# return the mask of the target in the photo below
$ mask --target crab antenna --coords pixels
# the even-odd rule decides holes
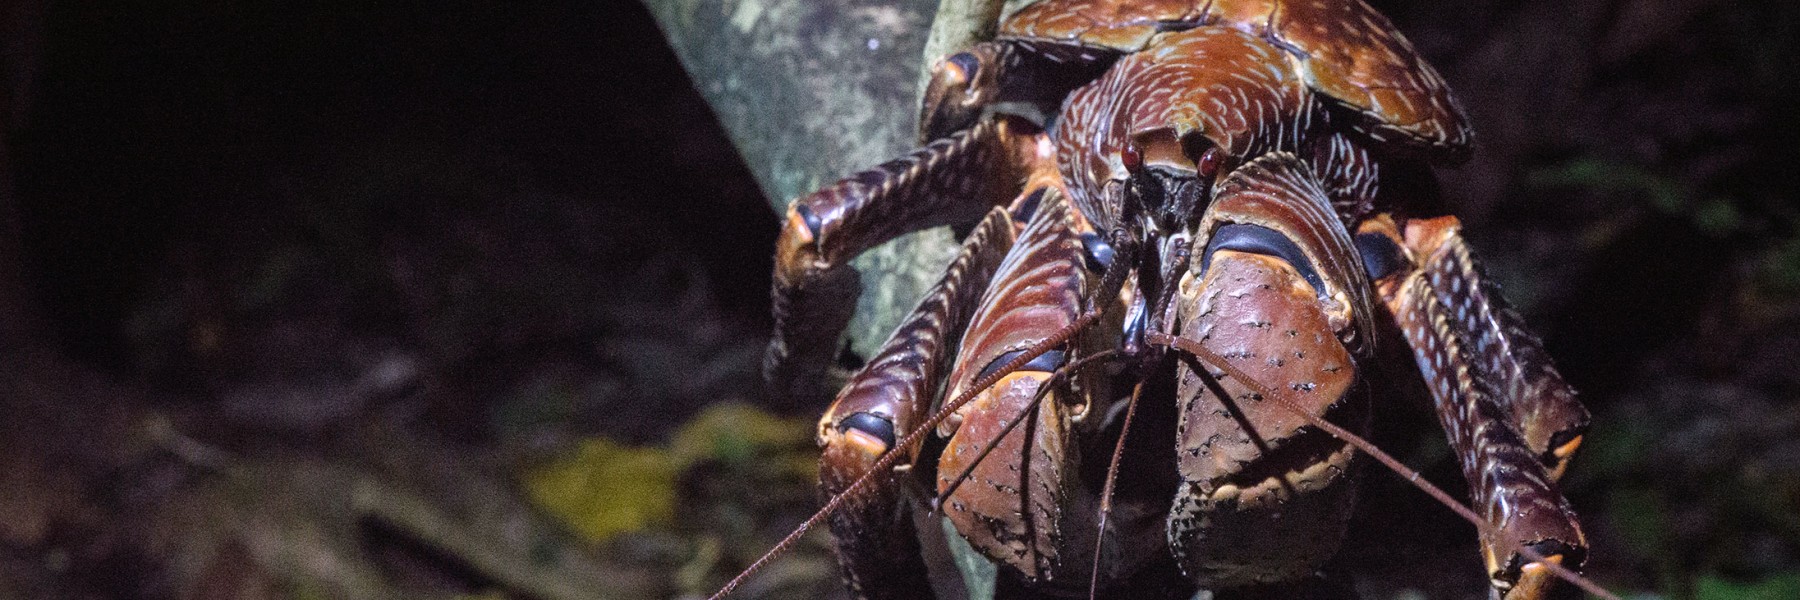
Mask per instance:
[[[1103,545],[1108,518],[1115,489],[1118,472],[1126,442],[1136,409],[1143,390],[1144,383],[1141,379],[1134,387],[1129,399],[1118,440],[1111,457],[1102,493],[1099,511],[1094,554],[1090,577],[1089,600],[1097,598],[1097,589]]]
[[[1305,410],[1235,367],[1222,357],[1192,340],[1159,332],[1148,332],[1145,340],[1152,344],[1173,347],[1189,354],[1222,371],[1245,385],[1262,398],[1268,399],[1320,429],[1368,454],[1476,527],[1480,533],[1493,539],[1507,540],[1512,549],[1530,560],[1544,566],[1560,578],[1595,596],[1609,600],[1620,600],[1620,598],[1581,575],[1496,531],[1470,509],[1436,486],[1427,481],[1418,473],[1362,437]]]
[[[951,414],[975,398],[979,393],[1042,354],[1064,343],[1094,323],[1100,316],[1100,312],[1087,312],[987,375],[980,377],[967,389],[932,415],[926,422],[908,434],[889,449],[861,476],[822,507],[782,540],[711,596],[708,600],[721,600],[769,562],[795,544],[804,534],[826,518],[847,500],[862,490],[874,476],[883,472],[908,453],[902,451],[917,444]]]

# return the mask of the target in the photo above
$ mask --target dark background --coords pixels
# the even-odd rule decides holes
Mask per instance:
[[[534,580],[594,581],[626,595],[662,596],[710,590],[805,511],[806,483],[766,465],[805,455],[809,414],[747,452],[680,462],[675,517],[603,541],[558,533],[563,514],[513,493],[520,474],[598,438],[679,452],[678,430],[709,406],[762,400],[754,370],[766,331],[774,214],[641,7],[625,2],[46,2],[8,6],[0,26],[6,80],[0,238],[0,409],[0,598],[337,597],[488,592],[513,597],[554,597]],[[1596,431],[1565,485],[1595,541],[1594,576],[1613,589],[1674,597],[1789,597],[1800,590],[1800,253],[1794,69],[1800,9],[1784,3],[1628,0],[1376,2],[1443,71],[1477,123],[1477,159],[1441,177],[1490,265],[1596,414]],[[1377,597],[1415,588],[1434,598],[1480,594],[1471,532],[1386,476],[1372,472],[1347,563]],[[1446,451],[1415,406],[1397,409],[1383,440],[1451,489],[1461,487]],[[836,590],[816,536],[763,591]],[[357,505],[331,494],[371,480],[406,492]],[[542,535],[529,548],[489,524],[503,520]],[[410,499],[447,518],[429,526],[407,520]],[[300,560],[271,547],[270,538],[313,552]]]

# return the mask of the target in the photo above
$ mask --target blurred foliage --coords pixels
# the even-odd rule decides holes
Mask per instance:
[[[1759,278],[1770,290],[1786,294],[1800,293],[1800,236],[1800,215],[1787,211],[1760,217],[1752,215],[1740,207],[1748,202],[1712,191],[1723,186],[1715,185],[1700,188],[1681,179],[1660,173],[1643,165],[1588,156],[1530,170],[1523,179],[1526,185],[1539,188],[1578,188],[1635,197],[1657,213],[1683,220],[1704,235],[1718,239],[1738,238],[1741,244],[1759,247],[1761,251],[1754,261]]]
[[[583,441],[568,457],[532,470],[524,475],[524,484],[533,500],[568,523],[577,533],[595,542],[604,542],[623,532],[638,530],[651,525],[666,526],[674,516],[674,479],[678,466],[666,449],[624,446],[603,437]]]
[[[1605,504],[1589,514],[1591,533],[1612,555],[1599,557],[1611,572],[1646,573],[1656,589],[1669,598],[1792,598],[1793,566],[1800,553],[1800,442],[1790,435],[1800,424],[1789,399],[1760,390],[1724,386],[1684,377],[1671,377],[1651,384],[1629,401],[1597,416],[1588,447],[1564,487],[1575,495],[1599,493]]]
[[[1800,597],[1800,573],[1787,573],[1756,581],[1740,582],[1718,577],[1704,577],[1698,583],[1695,595],[1696,600],[1789,600]]]
[[[1764,288],[1779,294],[1790,296],[1800,296],[1800,237],[1795,237],[1784,241],[1773,247],[1762,262],[1763,266],[1760,272],[1760,282]]]
[[[734,471],[755,472],[790,485],[816,480],[816,462],[811,452],[801,451],[810,439],[810,424],[804,419],[778,417],[747,404],[731,403],[711,406],[678,429],[667,446],[633,447],[601,437],[584,440],[564,456],[526,471],[521,478],[532,499],[590,541],[604,543],[623,533],[671,525],[675,514],[677,477],[682,471],[706,463],[718,463]]]
[[[817,461],[812,444],[814,429],[812,420],[802,417],[779,417],[749,404],[731,403],[711,406],[680,427],[671,438],[670,453],[675,463],[684,467],[707,461],[716,461],[737,469],[755,468],[779,477],[789,477],[808,482],[817,480]]]
[[[1654,208],[1669,213],[1679,213],[1686,209],[1691,193],[1687,186],[1678,180],[1655,173],[1639,165],[1626,164],[1593,157],[1584,157],[1561,164],[1537,169],[1527,174],[1525,181],[1527,185],[1543,187],[1579,187],[1608,191],[1641,193]]]

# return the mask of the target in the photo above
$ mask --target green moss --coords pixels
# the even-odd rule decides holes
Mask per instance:
[[[1611,161],[1594,157],[1582,157],[1560,165],[1536,169],[1527,174],[1525,181],[1527,185],[1538,187],[1575,187],[1641,194],[1653,208],[1666,213],[1679,213],[1687,210],[1692,194],[1683,184],[1671,178],[1659,175],[1640,165]]]
[[[684,468],[702,461],[718,461],[734,468],[747,468],[765,465],[784,475],[799,477],[809,481],[816,478],[816,455],[810,452],[789,452],[794,448],[810,447],[814,424],[808,419],[778,417],[750,405],[733,403],[712,406],[682,426],[671,439],[670,452],[674,460]]]
[[[530,471],[524,478],[525,487],[532,500],[563,521],[584,538],[602,543],[621,533],[670,522],[674,513],[674,483],[679,467],[666,449],[625,446],[604,438],[585,440],[568,456]]]
[[[1758,270],[1758,280],[1765,291],[1784,296],[1800,296],[1800,238],[1791,238],[1782,241],[1770,250],[1760,263]]]
[[[793,450],[811,447],[812,424],[806,420],[777,417],[752,406],[734,403],[712,406],[682,426],[666,447],[632,447],[602,437],[585,440],[565,456],[529,470],[522,480],[531,499],[589,541],[602,543],[620,534],[670,524],[676,511],[676,481],[683,471],[701,463],[719,463],[735,470],[760,472],[795,481],[813,481],[816,477],[816,454]]]

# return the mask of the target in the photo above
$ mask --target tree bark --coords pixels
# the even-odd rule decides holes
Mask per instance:
[[[707,100],[778,214],[793,199],[842,177],[899,156],[916,146],[917,99],[926,55],[934,57],[992,35],[1001,3],[997,0],[945,0],[942,10],[931,0],[645,0],[696,87]],[[848,333],[853,351],[868,357],[938,277],[956,250],[947,228],[907,236],[869,252],[853,263],[862,274],[864,291]]]
[[[995,0],[907,0],[645,0],[693,82],[711,106],[779,216],[792,199],[842,177],[899,156],[917,145],[918,101],[932,61],[955,50],[992,37],[1005,3]],[[862,275],[864,292],[847,332],[853,352],[869,357],[930,286],[936,283],[958,246],[946,227],[906,236],[870,251],[853,262]],[[995,569],[956,534],[948,531],[945,537],[969,598],[992,598]]]

